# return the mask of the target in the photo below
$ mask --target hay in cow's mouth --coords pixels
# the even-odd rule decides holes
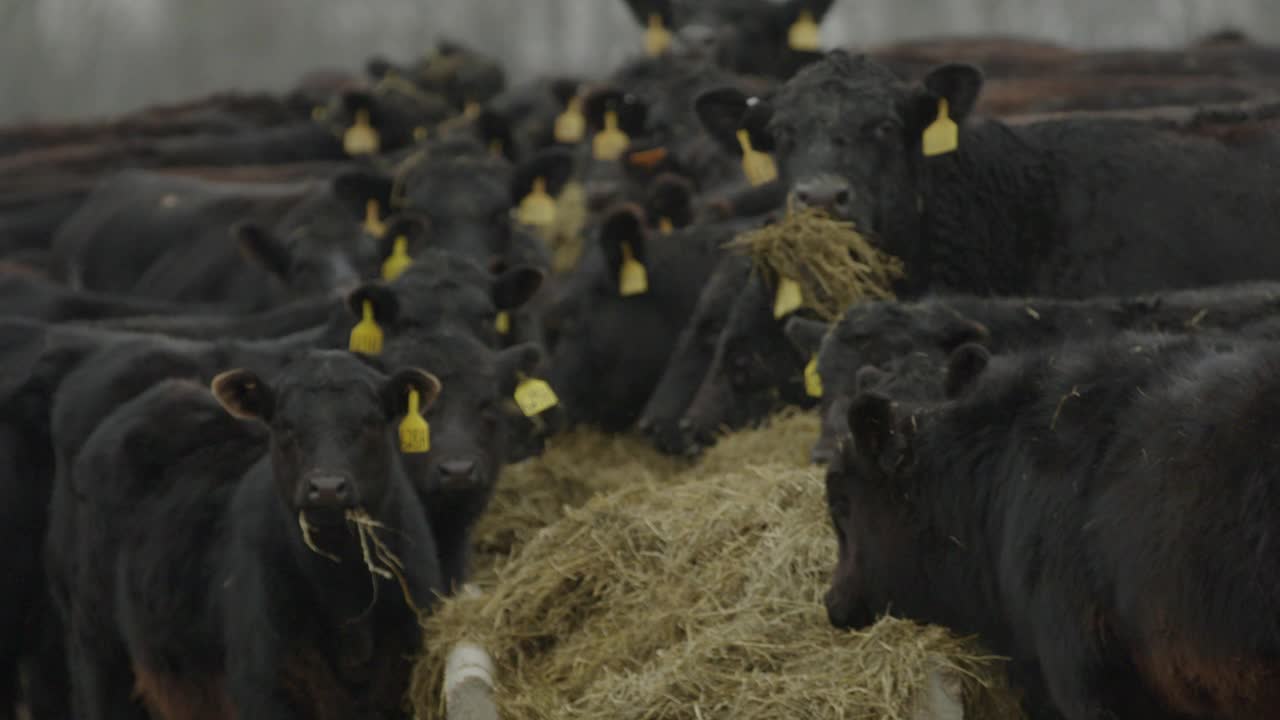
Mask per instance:
[[[429,620],[411,697],[420,717],[442,717],[441,681],[448,652],[458,641],[476,642],[489,649],[497,668],[501,718],[665,718],[732,717],[744,720],[785,717],[909,718],[931,672],[961,687],[967,718],[1018,718],[1014,697],[1001,683],[1003,665],[967,640],[956,639],[941,629],[888,618],[863,632],[841,632],[828,625],[822,600],[836,555],[819,471],[805,466],[807,446],[818,427],[815,417],[792,412],[763,429],[731,434],[693,467],[658,455],[637,440],[576,432],[538,459],[511,469],[479,534],[479,547],[492,550],[511,540],[512,557],[483,557],[495,566],[477,576],[485,594],[446,600]]]
[[[377,578],[395,579],[399,584],[407,605],[421,617],[426,614],[415,602],[403,573],[403,562],[385,543],[378,534],[378,530],[387,530],[386,526],[373,518],[362,507],[345,510],[344,517],[354,529],[360,543],[362,559],[369,572],[373,585],[373,597],[370,607],[377,601]],[[313,526],[308,522],[304,511],[299,510],[298,521],[305,545],[313,552],[336,563],[342,562],[339,557],[320,548],[312,537]]]
[[[728,244],[730,249],[746,253],[752,257],[756,270],[775,283],[779,277],[792,279],[800,286],[805,306],[826,322],[835,322],[854,303],[868,299],[893,299],[893,281],[904,277],[903,262],[877,248],[849,222],[836,220],[820,209],[805,208],[796,210],[789,209],[785,217],[776,223],[743,233]]]

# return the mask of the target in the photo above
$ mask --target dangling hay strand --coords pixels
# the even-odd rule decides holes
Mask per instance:
[[[515,556],[498,564],[482,596],[450,599],[426,623],[426,654],[417,667],[411,697],[419,717],[443,717],[441,684],[446,655],[459,641],[477,642],[493,655],[498,675],[500,712],[504,720],[555,718],[759,718],[910,718],[932,670],[960,682],[967,718],[1016,718],[1012,695],[996,680],[1002,665],[968,642],[940,630],[889,618],[862,633],[837,632],[828,623],[821,600],[836,556],[820,472],[803,466],[806,449],[818,426],[815,417],[799,415],[781,419],[765,429],[731,435],[693,468],[660,459],[634,441],[578,433],[550,450],[546,457],[514,469],[481,536],[492,541],[498,528],[514,520]],[[599,493],[580,507],[568,507],[595,490]],[[529,501],[523,494],[537,488],[545,495]],[[567,494],[557,503],[555,487]]]
[[[769,277],[782,276],[796,281],[801,289],[805,307],[810,308],[822,319],[831,322],[839,319],[850,306],[863,299],[893,299],[892,282],[905,276],[902,261],[885,253],[871,244],[851,223],[834,219],[819,209],[788,210],[786,217],[775,224],[740,234],[728,247],[750,254],[758,271],[762,271]]]

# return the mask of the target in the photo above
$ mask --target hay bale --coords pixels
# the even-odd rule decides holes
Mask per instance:
[[[851,223],[834,219],[820,209],[806,208],[790,212],[779,222],[740,234],[728,247],[752,256],[756,271],[770,278],[783,277],[792,279],[800,286],[805,306],[815,312],[821,319],[832,322],[840,318],[851,305],[863,299],[893,299],[892,283],[905,275],[902,262],[871,244]]]
[[[518,548],[512,560],[498,563],[484,596],[451,599],[426,624],[428,654],[418,664],[411,697],[420,718],[442,714],[441,684],[447,651],[460,641],[474,642],[490,651],[496,666],[502,718],[669,718],[732,717],[744,720],[784,717],[914,718],[934,677],[959,678],[967,718],[1017,718],[1011,696],[996,678],[1003,668],[979,649],[942,631],[888,618],[862,633],[838,632],[829,626],[821,600],[836,555],[819,471],[804,466],[805,450],[817,428],[817,418],[793,413],[765,429],[731,435],[697,465],[682,467],[629,439],[575,433],[542,458],[514,470],[482,537],[493,538],[498,526],[511,521]],[[526,500],[520,494],[544,486],[565,488],[568,498],[557,506],[553,496]],[[553,522],[541,530],[532,530],[536,516]],[[569,507],[594,491],[598,493],[579,507]]]

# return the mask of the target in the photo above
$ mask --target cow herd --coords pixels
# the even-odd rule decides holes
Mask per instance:
[[[1228,31],[1173,49],[1080,50],[1006,37],[938,38],[858,50],[821,50],[816,29],[835,0],[627,0],[644,53],[611,70],[510,84],[499,62],[451,41],[409,64],[373,57],[362,72],[314,71],[285,93],[226,93],[97,122],[0,127],[0,563],[8,583],[0,598],[0,718],[297,718],[402,718],[422,614],[468,582],[470,537],[507,465],[536,456],[569,426],[640,435],[663,452],[693,459],[725,432],[761,424],[786,407],[821,415],[810,458],[826,468],[826,496],[839,548],[825,609],[836,628],[864,628],[886,612],[973,635],[1003,657],[1031,718],[1269,718],[1280,710],[1280,488],[1269,483],[1280,449],[1280,51]],[[894,300],[860,301],[830,323],[802,304],[779,311],[785,280],[729,245],[739,234],[784,220],[800,207],[849,223],[904,267]]]

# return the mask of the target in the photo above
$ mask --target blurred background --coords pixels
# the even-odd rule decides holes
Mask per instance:
[[[406,62],[425,52],[440,35],[458,38],[502,59],[514,83],[541,72],[598,68],[602,72],[641,47],[641,34],[620,0],[0,0],[0,120],[74,118],[122,112],[148,103],[173,101],[229,88],[282,90],[310,70],[327,67],[358,69],[373,52]],[[1174,45],[1227,26],[1245,30],[1258,41],[1280,42],[1280,11],[1275,0],[840,0],[822,28],[826,45],[856,46],[938,34],[973,33],[1026,35],[1083,47]]]

